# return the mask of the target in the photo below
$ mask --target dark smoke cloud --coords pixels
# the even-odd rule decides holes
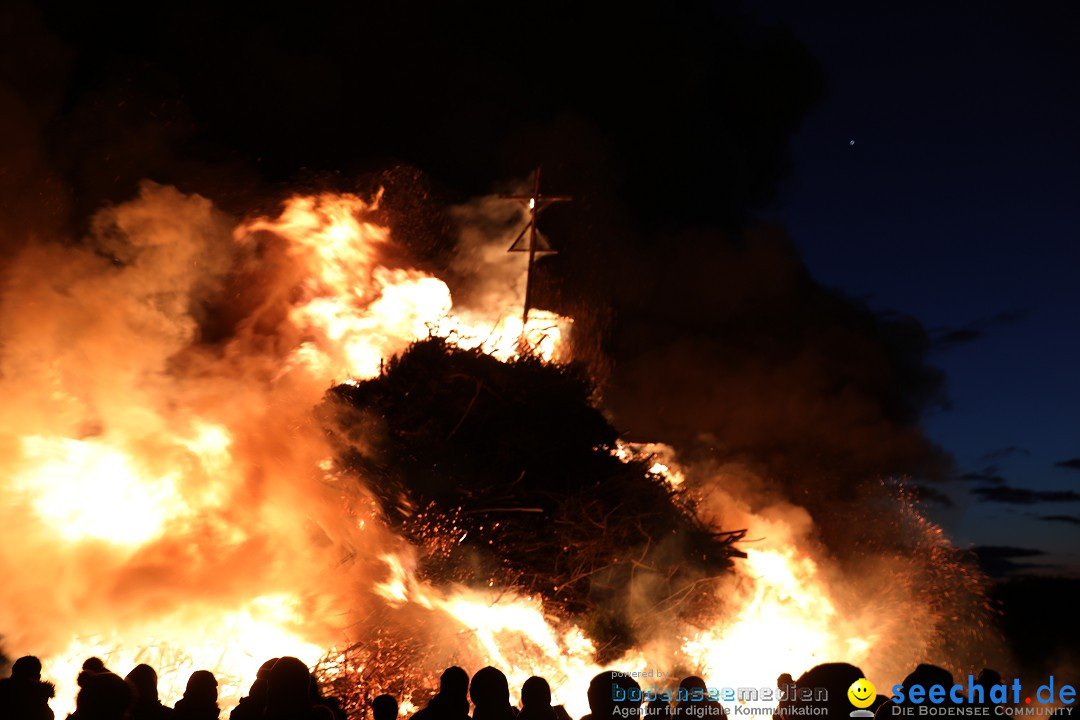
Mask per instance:
[[[611,248],[606,265],[592,262],[591,284],[578,277],[582,287],[602,288],[614,309],[606,333],[605,351],[614,359],[604,398],[618,422],[632,437],[660,440],[728,460],[747,463],[762,475],[792,485],[800,501],[822,509],[850,498],[852,486],[893,474],[941,479],[948,471],[947,459],[921,433],[917,422],[925,406],[944,403],[941,374],[925,362],[931,341],[919,324],[909,318],[877,316],[859,303],[815,283],[783,230],[756,226],[734,236],[711,231],[668,232],[668,243],[641,250],[628,261]]]
[[[55,88],[62,106],[50,121],[49,152],[87,205],[130,196],[140,176],[217,195],[242,193],[253,182],[292,183],[303,173],[338,173],[345,180],[402,163],[422,168],[458,201],[490,191],[492,180],[518,178],[541,160],[574,173],[577,148],[570,143],[560,153],[532,143],[565,123],[594,128],[601,145],[613,150],[611,167],[585,167],[588,178],[615,185],[642,218],[738,222],[748,209],[770,201],[790,164],[787,139],[821,91],[821,82],[801,46],[784,32],[751,24],[727,2],[670,8],[660,3],[612,8],[563,2],[546,5],[541,13],[521,4],[481,3],[467,6],[340,3],[304,9],[262,7],[259,12],[197,1],[185,5],[154,4],[136,9],[82,7],[46,9],[39,25],[70,56],[70,71],[50,80],[26,65],[21,71],[33,84]]]
[[[143,177],[204,194],[226,211],[246,213],[301,183],[367,188],[388,183],[387,218],[404,245],[432,267],[445,263],[456,231],[445,207],[518,180],[543,161],[547,190],[574,195],[574,202],[545,212],[545,229],[561,254],[541,261],[537,288],[540,304],[576,317],[575,347],[602,377],[605,406],[629,437],[666,442],[714,462],[737,462],[783,487],[813,512],[849,517],[860,486],[894,474],[933,480],[950,474],[948,459],[919,430],[924,409],[945,404],[942,375],[927,362],[935,338],[910,317],[882,315],[814,281],[784,229],[756,223],[753,214],[773,202],[790,165],[789,138],[824,93],[824,81],[804,48],[784,30],[751,22],[730,3],[604,7],[557,1],[537,13],[530,4],[412,5],[354,3],[250,12],[220,4],[148,4],[132,11],[92,6],[52,11],[3,10],[11,40],[5,55],[4,93],[14,112],[2,114],[20,145],[17,179],[0,181],[23,193],[3,208],[8,228],[81,227],[99,205],[131,198]]]
[[[0,252],[7,256],[11,248],[20,238],[31,235],[48,238],[56,236],[63,228],[58,219],[65,217],[71,200],[69,188],[47,160],[47,124],[60,111],[63,100],[63,85],[71,66],[71,53],[44,26],[39,14],[31,7],[10,6],[0,11],[0,229]]]
[[[1075,470],[1080,470],[1080,457],[1076,457],[1056,462],[1054,465],[1055,467]]]

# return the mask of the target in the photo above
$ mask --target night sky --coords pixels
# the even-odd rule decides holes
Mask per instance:
[[[954,507],[935,506],[935,514],[960,543],[1044,550],[1053,557],[1016,554],[1015,562],[1052,566],[1075,574],[1080,564],[1080,462],[1080,324],[1080,227],[1076,213],[1080,192],[1080,51],[1076,42],[1080,9],[1072,3],[938,3],[915,10],[907,3],[750,3],[758,16],[784,25],[805,42],[828,78],[828,96],[794,137],[794,171],[774,212],[785,221],[816,278],[866,300],[877,310],[907,312],[922,321],[938,342],[930,360],[946,372],[949,407],[926,414],[928,434],[955,456],[959,478],[946,489]]]
[[[747,463],[817,513],[856,497],[850,488],[894,476],[920,484],[931,512],[962,547],[981,547],[992,571],[1017,571],[1029,564],[1076,575],[1080,508],[1079,284],[1080,104],[1080,9],[1069,3],[809,3],[749,1],[604,6],[566,3],[429,7],[360,3],[250,12],[209,3],[145,4],[136,11],[8,4],[0,16],[1,251],[10,252],[28,237],[79,237],[95,208],[131,198],[143,177],[207,195],[228,212],[263,210],[296,189],[370,190],[384,184],[395,234],[423,266],[437,271],[453,238],[446,207],[518,183],[541,161],[551,190],[574,195],[572,207],[549,210],[547,230],[560,252],[540,273],[540,303],[576,317],[580,347],[604,379],[605,399],[617,425],[633,439],[670,441],[691,456]]]

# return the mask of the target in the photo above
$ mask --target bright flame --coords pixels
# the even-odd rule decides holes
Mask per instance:
[[[458,643],[470,646],[476,669],[484,665],[494,665],[507,675],[514,699],[525,680],[534,675],[545,677],[552,687],[553,704],[564,704],[573,718],[588,714],[587,689],[591,678],[602,669],[592,660],[596,648],[580,628],[545,615],[540,600],[492,590],[480,591],[456,587],[444,589],[435,588],[417,579],[405,561],[396,556],[387,555],[382,557],[390,572],[390,581],[377,585],[377,591],[393,604],[412,603],[440,619],[427,621],[437,624],[449,623],[460,628]],[[617,668],[624,670],[642,669],[646,660],[640,656],[636,658],[624,658]]]
[[[534,353],[551,361],[570,322],[556,314],[534,311],[527,327],[499,307],[497,316],[471,311],[452,316],[452,298],[445,282],[419,271],[399,268],[392,269],[379,265],[379,257],[391,243],[387,228],[361,219],[378,210],[379,195],[371,204],[352,194],[292,198],[278,220],[259,219],[238,227],[234,235],[242,242],[249,242],[254,232],[269,231],[289,240],[291,254],[304,262],[312,272],[302,284],[304,301],[294,306],[289,315],[297,327],[317,338],[298,347],[292,361],[320,375],[338,379],[376,377],[384,360],[403,350],[408,343],[431,334],[449,339],[464,348],[478,348],[504,361],[519,354],[523,337]]]
[[[186,680],[194,670],[211,669],[219,682],[219,704],[224,708],[232,707],[245,694],[260,665],[271,656],[292,655],[313,666],[327,650],[302,638],[303,613],[295,598],[283,594],[257,597],[238,609],[199,619],[188,625],[171,622],[160,624],[150,623],[130,638],[118,634],[73,640],[63,651],[49,658],[45,672],[61,687],[67,687],[78,674],[85,659],[92,656],[100,657],[109,669],[124,676],[136,664],[147,663],[159,671],[159,692],[163,701],[170,705],[182,696]],[[53,705],[65,711],[74,708],[60,693]]]
[[[142,661],[158,667],[163,700],[175,701],[192,669],[212,669],[218,676],[225,711],[246,691],[262,661],[289,653],[312,665],[325,651],[373,629],[364,624],[377,613],[417,632],[451,629],[472,671],[489,662],[506,671],[515,691],[530,674],[544,675],[575,718],[584,714],[595,649],[581,628],[545,615],[540,600],[504,592],[432,587],[421,582],[363,490],[332,476],[327,443],[310,412],[332,383],[375,377],[386,360],[429,333],[508,361],[524,351],[557,360],[570,320],[534,309],[525,328],[518,308],[494,300],[456,308],[446,282],[403,264],[387,228],[378,221],[379,203],[348,194],[293,197],[277,218],[257,218],[236,226],[202,198],[147,184],[139,200],[102,212],[88,246],[31,246],[14,261],[0,300],[0,458],[0,483],[10,502],[0,508],[0,524],[23,542],[0,544],[0,567],[12,581],[0,584],[0,628],[7,654],[38,653],[58,686],[57,713],[72,710],[79,665],[94,654],[122,675]],[[796,674],[823,660],[870,661],[879,633],[873,612],[842,612],[818,564],[800,550],[800,536],[782,521],[746,510],[746,524],[766,539],[737,564],[723,618],[707,629],[667,625],[662,640],[614,663],[621,670],[697,670],[716,683],[762,685],[783,669]],[[236,315],[218,343],[199,343],[198,309],[224,297],[235,299]],[[688,484],[669,447],[620,445],[620,458],[653,458],[652,470],[678,490]],[[505,257],[505,237],[490,245]]]
[[[798,558],[793,547],[780,550],[748,550],[743,575],[748,587],[735,620],[725,627],[705,630],[689,638],[683,649],[707,674],[733,679],[732,686],[757,686],[788,669],[805,670],[819,663],[839,659],[857,664],[867,659],[865,655],[852,654],[849,639],[837,635],[836,606],[818,577],[815,563],[808,558]]]
[[[99,654],[121,675],[145,659],[158,666],[164,700],[176,700],[191,669],[206,668],[218,673],[225,710],[245,691],[266,658],[291,653],[312,664],[337,642],[371,601],[363,593],[380,553],[401,543],[384,528],[362,490],[329,474],[328,447],[310,412],[331,383],[374,377],[386,359],[431,334],[508,359],[526,350],[551,360],[570,321],[538,310],[523,329],[519,311],[504,304],[456,308],[444,281],[403,264],[385,225],[376,221],[380,203],[347,194],[292,197],[277,216],[233,224],[203,199],[147,183],[139,200],[101,212],[86,248],[31,244],[12,264],[0,300],[0,443],[5,506],[0,506],[0,523],[22,539],[0,547],[0,566],[13,581],[0,586],[0,629],[7,654],[36,653],[59,688],[55,708],[71,711],[78,667],[88,655]],[[199,345],[193,310],[216,295],[238,298],[243,311],[226,344],[210,350]]]
[[[68,439],[28,436],[21,439],[24,460],[30,467],[11,481],[11,489],[29,498],[36,513],[65,539],[76,541],[88,538],[105,540],[120,544],[141,544],[163,533],[167,521],[183,503],[177,494],[175,474],[154,478],[141,476],[133,460],[124,453],[96,443]]]

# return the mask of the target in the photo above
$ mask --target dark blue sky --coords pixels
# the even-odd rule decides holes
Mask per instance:
[[[1080,49],[1080,5],[1060,2],[933,3],[920,10],[907,3],[814,3],[746,0],[746,7],[763,20],[787,26],[822,64],[828,96],[794,139],[794,170],[778,208],[817,279],[868,301],[873,308],[912,314],[938,334],[964,329],[968,342],[942,345],[933,359],[947,374],[951,408],[927,417],[926,432],[955,456],[959,472],[997,476],[998,481],[955,481],[946,488],[956,505],[932,509],[958,543],[1043,549],[1049,556],[1016,561],[1059,565],[1076,574],[1080,565],[1080,501],[1032,502],[1029,493],[1008,493],[1009,502],[994,502],[971,493],[977,488],[1003,496],[1001,489],[1080,491],[1080,469],[1055,467],[1055,463],[1080,456]]]

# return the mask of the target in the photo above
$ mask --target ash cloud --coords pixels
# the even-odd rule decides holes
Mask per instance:
[[[75,228],[85,227],[94,209],[132,197],[143,177],[202,193],[226,211],[252,212],[295,182],[370,187],[389,180],[388,219],[420,267],[452,266],[459,228],[446,206],[490,192],[493,180],[509,185],[543,161],[546,191],[574,195],[575,202],[545,211],[545,230],[561,253],[539,262],[537,303],[575,317],[578,356],[588,357],[605,379],[604,398],[615,419],[630,435],[758,465],[762,475],[793,485],[793,495],[839,500],[850,485],[885,475],[944,476],[948,459],[923,437],[917,423],[924,408],[944,403],[943,378],[927,361],[934,337],[909,317],[879,315],[813,280],[784,230],[752,221],[754,211],[770,206],[790,164],[789,138],[824,93],[824,81],[806,50],[783,28],[755,24],[730,4],[673,10],[659,3],[621,11],[622,32],[610,32],[611,16],[602,7],[554,6],[538,17],[517,6],[429,7],[424,16],[392,6],[319,7],[298,15],[265,8],[260,16],[210,5],[162,6],[125,14],[106,8],[23,12],[17,37],[49,39],[46,43],[15,40],[9,53],[35,46],[55,60],[38,67],[11,62],[8,73],[21,79],[14,93],[25,104],[49,92],[24,124],[40,147],[29,167],[42,168],[71,197],[66,211],[49,213]],[[425,176],[405,172],[382,173],[390,166],[421,168]],[[515,32],[488,32],[492,21]]]
[[[812,279],[782,229],[758,227],[733,236],[713,232],[673,233],[670,241],[622,260],[613,245],[603,263],[598,257],[578,279],[583,288],[604,288],[579,304],[582,316],[603,297],[610,298],[611,313],[596,324],[611,366],[603,396],[616,421],[632,438],[665,441],[686,452],[747,464],[768,481],[783,486],[828,529],[832,518],[859,512],[853,489],[887,476],[911,476],[932,481],[946,478],[951,461],[923,435],[918,421],[925,408],[944,403],[943,376],[925,360],[932,344],[924,330],[911,318],[877,316],[857,302],[821,286]],[[831,540],[840,549],[852,539],[839,535]],[[566,262],[572,248],[553,260]]]

